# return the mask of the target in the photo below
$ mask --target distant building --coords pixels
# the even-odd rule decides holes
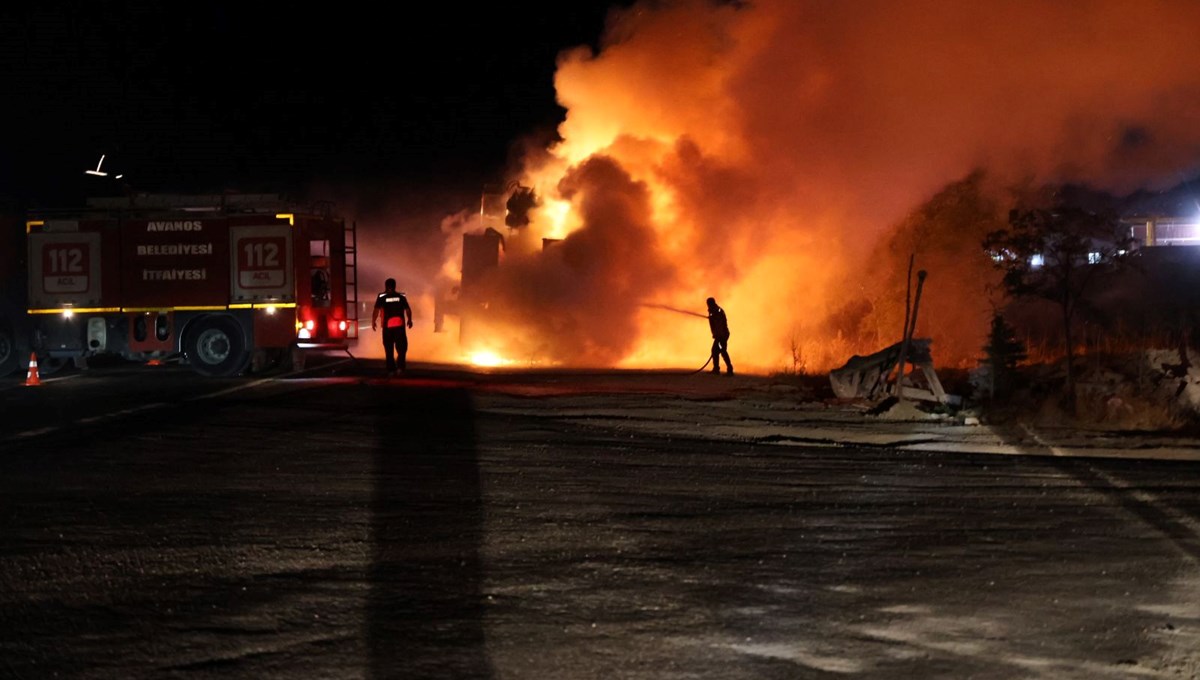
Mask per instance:
[[[1193,246],[1200,245],[1200,217],[1154,216],[1145,217],[1125,217],[1121,222],[1129,227],[1131,236],[1143,247],[1170,246]]]

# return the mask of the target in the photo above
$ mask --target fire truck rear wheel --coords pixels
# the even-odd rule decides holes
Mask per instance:
[[[185,344],[185,354],[192,369],[202,375],[218,377],[225,377],[240,374],[245,370],[250,357],[239,323],[228,317],[216,316],[196,321],[194,327],[189,330]]]

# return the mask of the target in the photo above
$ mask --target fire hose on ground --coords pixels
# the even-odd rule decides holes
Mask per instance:
[[[652,303],[641,303],[640,306],[654,308],[707,319],[707,315],[665,305]],[[712,362],[713,357],[710,354],[705,363],[699,368],[687,374],[693,375],[704,371]]]

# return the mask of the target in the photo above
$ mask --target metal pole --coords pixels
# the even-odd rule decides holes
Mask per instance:
[[[928,272],[921,269],[918,273],[918,282],[912,308],[911,321],[905,332],[900,351],[895,391],[895,396],[903,402],[903,383],[909,343],[914,332],[917,320],[917,313],[924,282]]]

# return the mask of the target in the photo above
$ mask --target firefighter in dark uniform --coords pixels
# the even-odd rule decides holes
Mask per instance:
[[[385,283],[385,291],[378,295],[375,302],[372,321],[372,329],[377,331],[381,321],[383,326],[382,336],[386,359],[386,375],[391,376],[406,370],[406,357],[408,345],[406,328],[412,328],[412,311],[404,293],[396,291],[396,280],[390,277]]]
[[[728,343],[730,332],[726,315],[724,311],[716,302],[714,298],[710,297],[706,300],[708,311],[708,319],[713,340],[711,351],[712,373],[720,373],[720,362],[723,358],[728,375],[732,375],[734,372],[728,351]]]

